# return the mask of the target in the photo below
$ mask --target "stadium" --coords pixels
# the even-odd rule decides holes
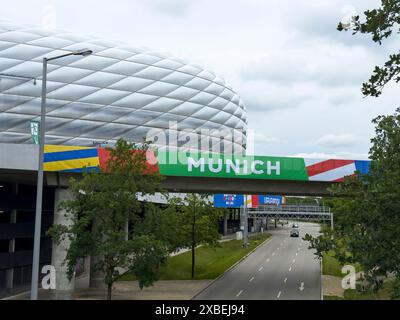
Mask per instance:
[[[15,143],[32,143],[29,126],[30,120],[39,120],[41,87],[42,59],[86,48],[94,51],[89,57],[71,56],[49,62],[47,87],[46,144],[55,144],[89,146],[104,142],[111,144],[118,138],[122,137],[127,140],[140,142],[145,138],[150,129],[171,129],[171,122],[175,124],[174,133],[178,137],[189,132],[198,136],[198,142],[204,137],[204,132],[208,132],[209,136],[219,140],[220,136],[213,136],[214,131],[229,130],[235,138],[232,140],[235,150],[243,150],[245,144],[247,116],[245,106],[240,98],[230,86],[212,72],[169,54],[155,52],[149,49],[129,46],[123,43],[96,39],[66,32],[44,31],[38,28],[21,26],[8,23],[0,23],[0,142]],[[167,138],[167,143],[174,147],[176,140]]]
[[[71,56],[49,62],[47,76],[46,145],[87,146],[111,145],[120,137],[133,142],[139,142],[148,137],[149,132],[167,132],[166,140],[153,139],[157,148],[171,147],[176,148],[186,147],[187,135],[195,136],[197,145],[190,147],[221,152],[228,150],[245,151],[247,122],[246,109],[241,99],[233,89],[214,73],[170,54],[162,53],[139,47],[133,47],[123,43],[74,34],[68,32],[43,30],[37,27],[17,25],[7,22],[0,22],[0,142],[3,146],[12,145],[9,150],[16,150],[18,145],[34,144],[29,123],[40,120],[42,61],[43,57],[49,58],[86,48],[94,52],[88,57]],[[0,297],[26,289],[30,285],[31,275],[36,186],[11,175],[6,180],[0,177]],[[64,191],[46,184],[44,190],[40,265],[52,263],[52,241],[45,233],[55,220],[55,208]],[[216,144],[220,150],[212,149]],[[1,153],[6,155],[5,146]],[[224,144],[218,142],[225,139]]]

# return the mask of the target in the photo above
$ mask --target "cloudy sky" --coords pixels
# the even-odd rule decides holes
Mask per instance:
[[[400,46],[399,37],[389,40],[380,46],[372,42],[369,37],[336,31],[337,23],[355,13],[362,13],[365,9],[378,7],[380,1],[376,0],[144,0],[13,0],[2,4],[0,18],[15,22],[43,25],[108,39],[124,41],[134,46],[144,46],[173,53],[212,70],[225,79],[242,97],[248,109],[249,127],[255,140],[254,153],[262,155],[299,155],[313,157],[367,158],[371,138],[375,132],[370,120],[378,115],[392,113],[399,104],[399,87],[389,85],[380,98],[364,98],[360,90],[362,82],[368,79],[373,67],[384,62],[390,53],[396,51]]]

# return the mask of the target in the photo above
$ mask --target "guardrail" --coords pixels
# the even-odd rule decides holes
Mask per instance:
[[[254,208],[243,208],[245,212],[249,218],[292,218],[313,219],[330,220],[332,215],[330,207],[324,206],[315,206],[293,205],[261,205]]]

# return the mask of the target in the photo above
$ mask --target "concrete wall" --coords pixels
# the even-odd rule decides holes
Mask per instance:
[[[26,170],[37,170],[38,166],[38,155],[39,151],[38,149],[39,145],[27,144],[16,144],[0,143],[0,168],[3,169]]]

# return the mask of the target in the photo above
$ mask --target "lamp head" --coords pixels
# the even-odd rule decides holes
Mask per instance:
[[[92,50],[88,49],[82,49],[77,51],[76,51],[72,54],[75,55],[88,56],[92,54],[93,52]]]

